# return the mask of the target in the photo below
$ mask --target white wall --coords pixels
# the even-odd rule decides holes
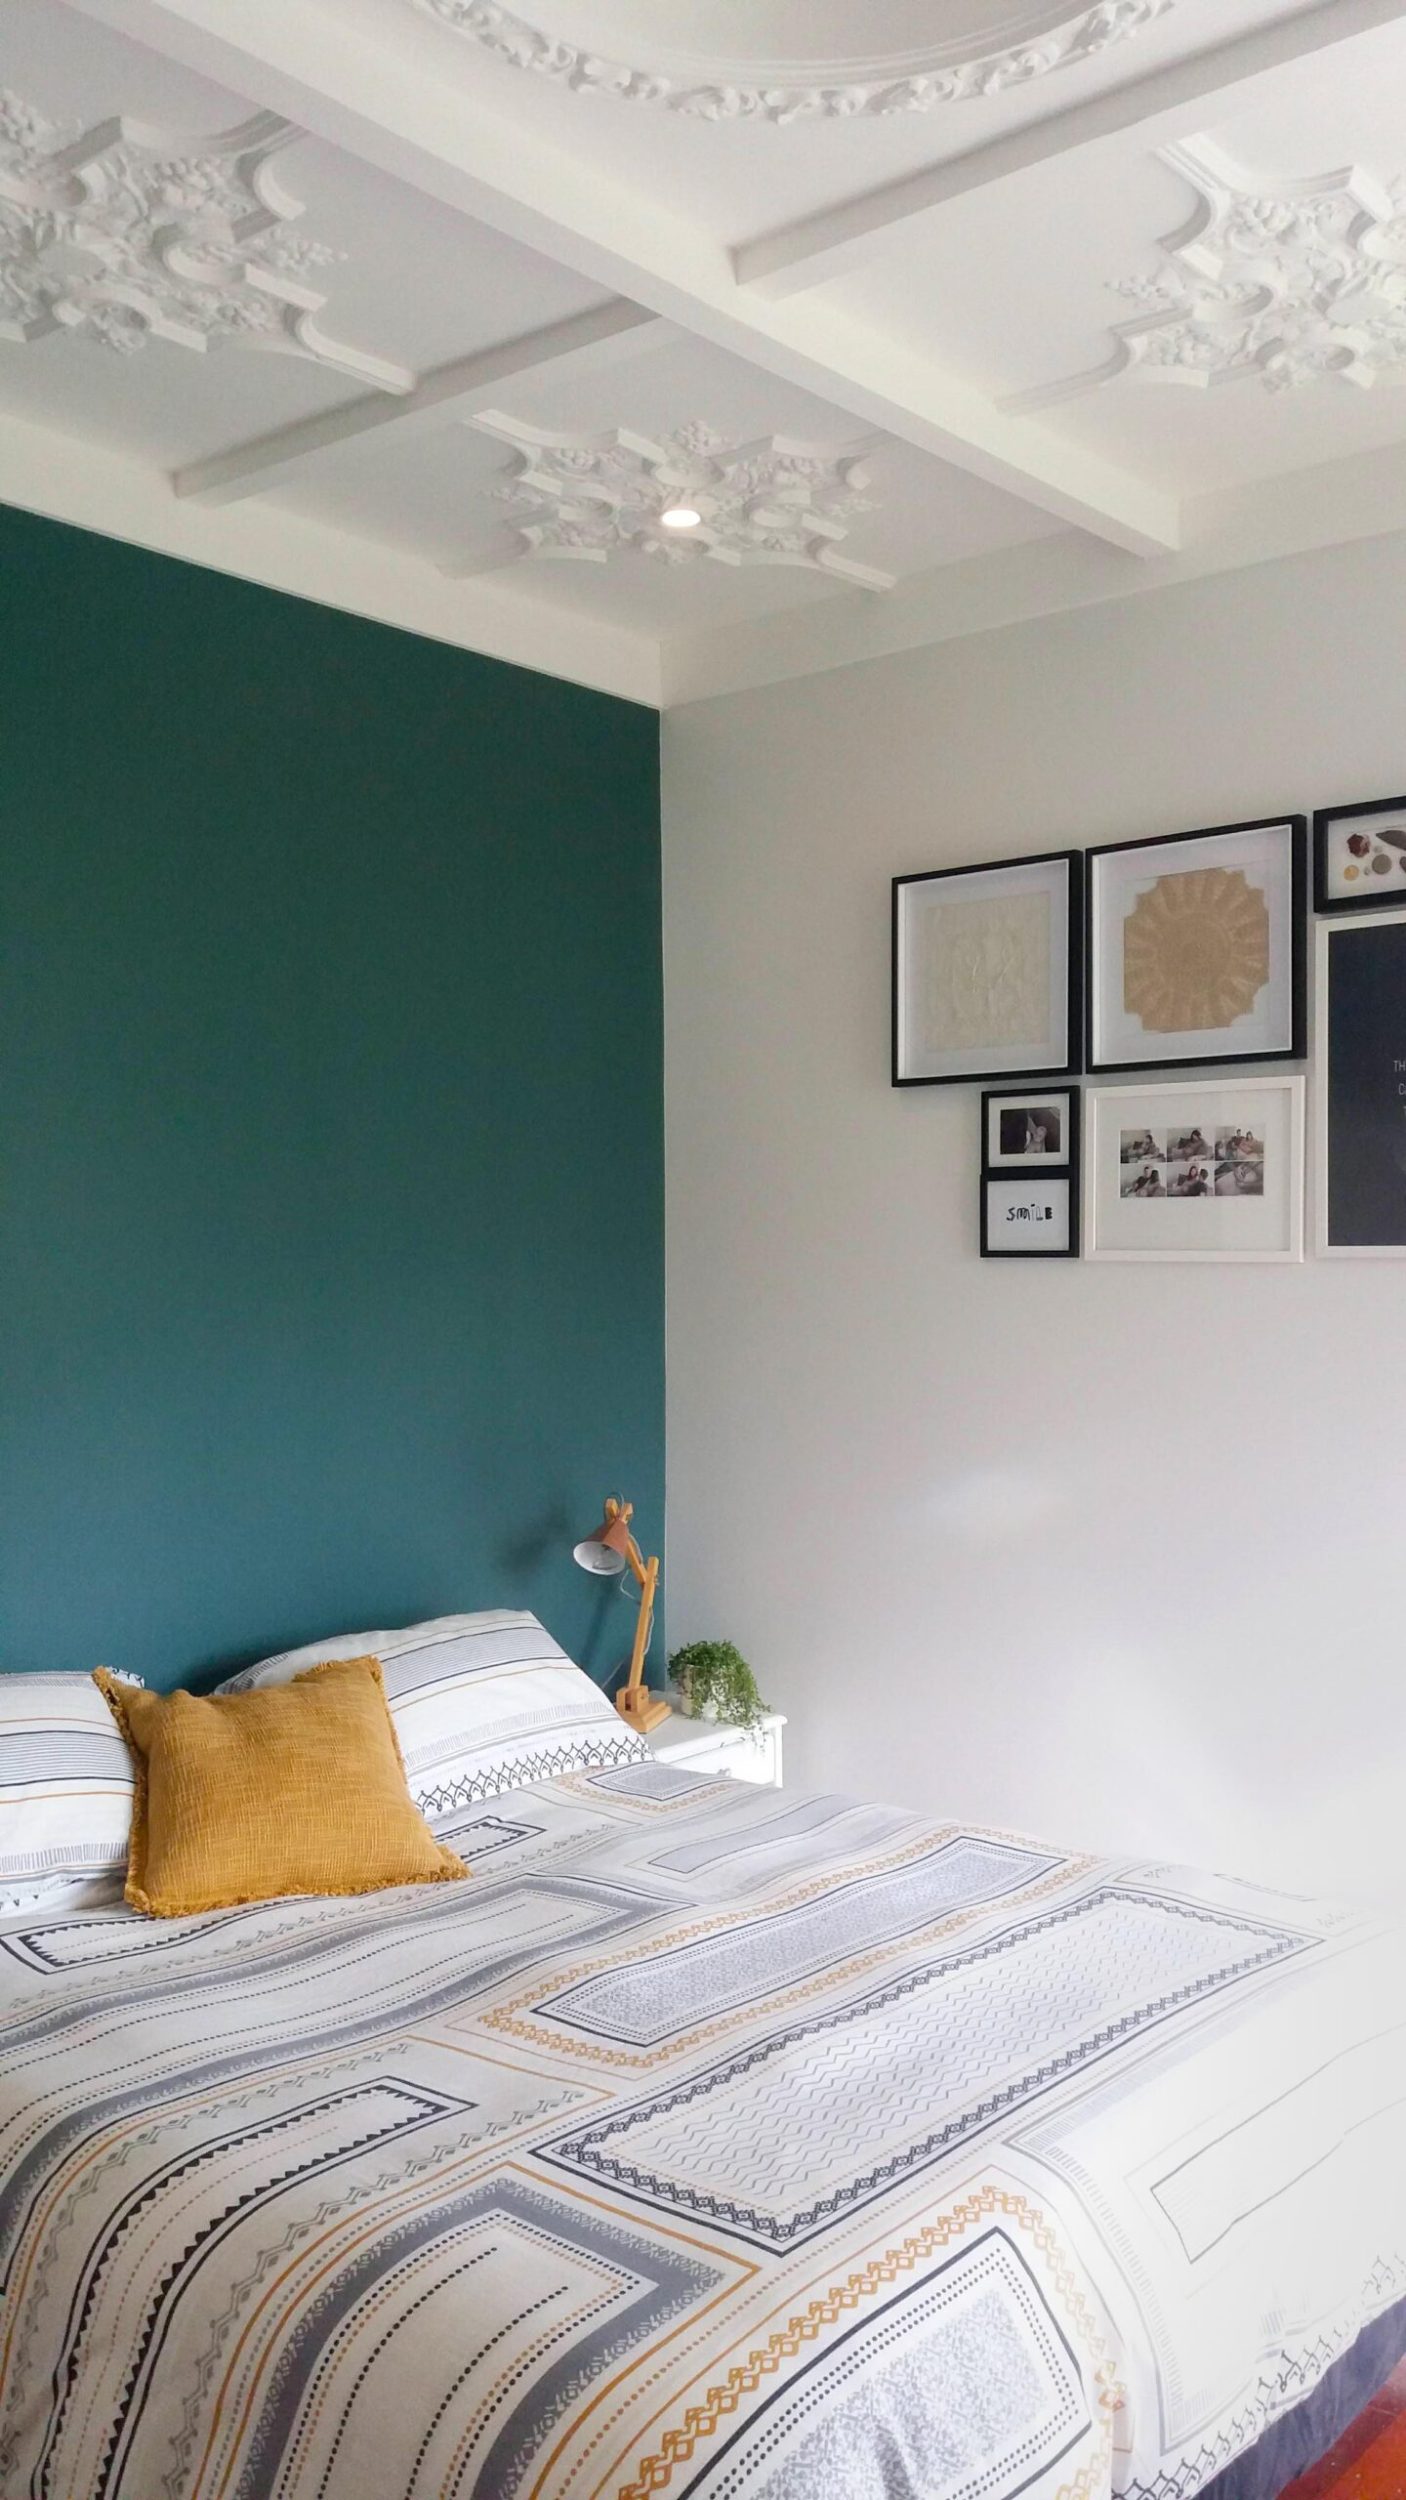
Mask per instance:
[[[794,1776],[1103,1846],[1161,1850],[1294,1884],[1406,1888],[1406,1264],[1341,1262],[1260,1268],[981,1263],[977,1255],[978,1090],[889,1088],[888,887],[894,873],[1392,794],[1406,786],[1406,539],[1356,546],[679,710],[664,723],[669,1284],[669,1637],[733,1636],[785,1711]]]

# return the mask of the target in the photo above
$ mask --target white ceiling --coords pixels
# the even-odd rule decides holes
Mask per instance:
[[[676,0],[173,0],[5,0],[0,35],[0,497],[652,702],[762,680],[1406,521],[1406,0]],[[658,515],[682,502],[701,522],[671,534]]]

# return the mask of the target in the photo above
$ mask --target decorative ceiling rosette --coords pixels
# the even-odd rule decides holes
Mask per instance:
[[[1013,414],[1031,413],[1125,378],[1204,389],[1249,380],[1277,393],[1325,381],[1365,388],[1399,384],[1406,373],[1406,183],[1353,165],[1300,179],[1272,180],[1240,167],[1213,141],[1200,136],[1159,151],[1162,162],[1188,182],[1198,202],[1186,225],[1158,245],[1158,269],[1114,282],[1114,290],[1139,308],[1132,319],[1114,327],[1112,354],[1091,369],[1018,394],[1002,403]]]
[[[273,112],[259,112],[237,127],[192,139],[113,117],[86,129],[60,127],[22,97],[0,90],[0,339],[23,345],[66,330],[127,356],[154,338],[199,353],[230,344],[277,350],[312,359],[388,392],[411,389],[413,372],[330,337],[316,319],[327,300],[308,281],[339,256],[323,244],[292,231],[304,206],[277,183],[271,161],[303,134]]]
[[[710,561],[733,567],[795,566],[876,592],[893,587],[893,576],[848,556],[843,547],[852,519],[870,509],[864,460],[869,440],[832,450],[774,435],[737,444],[701,420],[656,439],[624,428],[593,435],[549,433],[495,411],[466,420],[473,427],[515,447],[510,481],[490,491],[505,506],[517,537],[515,555],[603,563],[626,552],[678,566]]]
[[[1220,1031],[1251,1011],[1270,976],[1270,923],[1264,892],[1250,884],[1242,870],[1210,869],[1162,876],[1138,900],[1124,925],[1124,1007],[1151,1033]]]
[[[872,0],[750,0],[691,0],[687,48],[665,40],[656,0],[533,0],[531,15],[506,9],[493,0],[413,0],[413,5],[453,27],[487,54],[575,90],[715,122],[752,121],[779,126],[807,120],[889,117],[992,96],[1094,58],[1168,14],[1176,0],[969,0]]]

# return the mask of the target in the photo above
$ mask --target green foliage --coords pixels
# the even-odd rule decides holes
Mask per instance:
[[[721,1723],[751,1731],[757,1729],[767,1710],[760,1697],[752,1669],[733,1644],[725,1641],[696,1641],[673,1652],[669,1661],[671,1676],[696,1716],[709,1707]]]

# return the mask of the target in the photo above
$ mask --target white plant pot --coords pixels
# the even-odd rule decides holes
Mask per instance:
[[[716,1702],[711,1700],[699,1705],[694,1703],[684,1689],[678,1693],[678,1708],[681,1715],[703,1723],[716,1724],[720,1718]]]

